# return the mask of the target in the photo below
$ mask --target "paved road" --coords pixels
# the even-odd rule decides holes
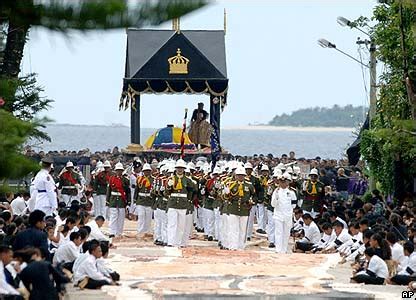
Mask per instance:
[[[117,249],[111,250],[109,260],[110,265],[121,274],[121,286],[108,286],[99,291],[81,291],[72,287],[68,288],[67,300],[160,299],[278,299],[375,299],[398,299],[404,289],[400,287],[384,286],[375,288],[349,284],[350,270],[347,266],[337,266],[338,255],[277,254],[269,249],[265,240],[259,236],[255,236],[244,251],[232,251],[220,250],[214,242],[203,241],[201,234],[195,234],[188,248],[183,249],[154,246],[151,239],[138,241],[135,236],[135,222],[126,222],[126,237],[117,243]]]

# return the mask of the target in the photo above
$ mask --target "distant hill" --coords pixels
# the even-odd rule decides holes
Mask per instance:
[[[323,107],[319,107],[300,109],[288,114],[277,115],[267,124],[274,126],[289,126],[306,127],[310,126],[323,127],[355,127],[360,123],[364,122],[365,116],[363,115],[363,111],[367,112],[367,108],[363,108],[363,106],[356,107],[349,105],[342,107],[335,105],[331,108]]]

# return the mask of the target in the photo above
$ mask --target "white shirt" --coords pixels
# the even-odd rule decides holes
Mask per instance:
[[[378,255],[373,255],[370,259],[367,269],[368,270],[374,273],[377,277],[382,278],[388,278],[389,273],[387,265],[384,260],[377,256]],[[365,271],[361,271],[356,274],[358,275],[363,274],[370,275]]]
[[[57,198],[55,190],[56,188],[55,183],[53,179],[50,175],[47,170],[43,169],[39,171],[34,180],[34,187],[36,190],[35,210],[38,209],[43,211],[48,214],[50,211],[54,211],[57,207]]]
[[[348,225],[347,224],[342,218],[338,217],[336,217],[336,221],[338,221],[342,223],[344,228],[344,229],[348,229]]]
[[[73,274],[75,274],[75,273],[79,267],[83,264],[86,259],[88,258],[89,254],[88,252],[84,253],[81,253],[75,261],[73,267]]]
[[[409,257],[406,266],[397,274],[400,275],[405,275],[412,276],[412,277],[416,276],[416,252],[413,252]]]
[[[315,222],[313,221],[308,225],[305,224],[303,228],[304,228],[305,236],[299,241],[302,242],[311,243],[315,244],[319,242],[321,238],[321,234],[319,229]]]
[[[343,229],[340,234],[336,237],[336,239],[325,248],[327,250],[333,248],[339,248],[342,244],[346,243],[350,243],[352,239],[351,235],[349,234],[347,229]]]
[[[71,241],[69,242],[64,244],[58,247],[56,251],[54,256],[53,261],[55,265],[60,263],[73,262],[80,254],[79,249],[75,244],[75,243]]]
[[[403,246],[397,242],[391,246],[392,258],[392,260],[396,261],[398,264],[398,271],[404,270],[406,268],[408,260],[408,257],[404,255],[404,253]]]
[[[364,252],[366,248],[365,244],[361,244],[358,249],[354,250],[352,253],[347,256],[346,261],[347,261],[351,262],[355,260],[355,259],[358,255],[362,255]]]
[[[294,217],[293,221],[294,225],[293,226],[293,230],[297,231],[303,228],[304,222],[301,216],[300,218],[296,220]]]
[[[2,261],[0,259],[0,295],[19,295],[19,291],[18,293],[17,290],[8,283],[7,283],[4,272],[4,266]]]
[[[109,274],[113,273],[113,270],[107,266],[106,262],[104,258],[100,258],[96,260],[97,267],[99,271],[105,275],[107,277],[111,277],[111,275]]]
[[[27,207],[26,201],[22,198],[24,197],[16,197],[11,203],[11,207],[14,215],[16,215],[20,216],[26,213]]]
[[[323,249],[324,248],[330,243],[334,241],[336,239],[336,235],[334,231],[332,229],[331,235],[329,235],[324,232],[321,238],[318,243],[314,244],[314,247],[321,248]]]
[[[91,228],[91,232],[88,239],[89,240],[95,239],[99,241],[109,241],[109,238],[106,236],[104,234],[98,226],[95,220],[92,220],[85,225],[88,226]]]
[[[288,188],[283,189],[279,188],[273,192],[272,197],[271,204],[274,209],[274,218],[282,221],[291,220],[292,218],[293,208],[297,205],[291,202],[297,200],[295,192]]]
[[[88,254],[82,264],[79,265],[74,273],[74,282],[78,282],[82,280],[86,277],[88,277],[94,280],[105,280],[111,284],[111,280],[98,270],[97,265],[96,259],[93,255],[89,254]]]

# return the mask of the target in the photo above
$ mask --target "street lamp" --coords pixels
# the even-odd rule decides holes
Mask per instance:
[[[357,25],[346,18],[341,16],[340,15],[337,19],[337,23],[342,26],[344,27],[347,26],[351,28],[354,28],[358,30],[368,36],[371,37],[369,33],[365,31],[358,27],[357,26]]]
[[[338,24],[340,24],[342,26],[351,26],[352,22],[345,18],[341,16],[340,15],[337,19]]]
[[[321,47],[326,48],[330,48],[334,49],[339,52],[353,60],[365,67],[369,68],[369,65],[367,65],[363,63],[354,57],[343,51],[337,48],[336,45],[325,39],[322,39],[322,38],[318,40],[318,43]]]

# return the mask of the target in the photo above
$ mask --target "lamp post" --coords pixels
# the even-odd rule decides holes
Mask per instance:
[[[363,63],[347,53],[337,48],[336,45],[324,39],[319,39],[318,42],[319,45],[324,48],[330,48],[334,49],[358,63],[363,66],[369,69],[370,77],[370,83],[369,96],[370,100],[369,115],[369,127],[372,128],[371,123],[374,118],[376,110],[377,100],[377,75],[376,68],[377,64],[376,55],[376,46],[369,33],[356,26],[353,22],[341,16],[337,18],[338,25],[339,24],[342,26],[347,26],[358,30],[368,36],[371,40],[362,40],[358,39],[356,43],[359,45],[365,44],[366,45],[370,45],[369,51],[370,53],[370,61],[368,65]],[[375,183],[372,177],[369,181],[370,188],[372,191],[375,187]]]

